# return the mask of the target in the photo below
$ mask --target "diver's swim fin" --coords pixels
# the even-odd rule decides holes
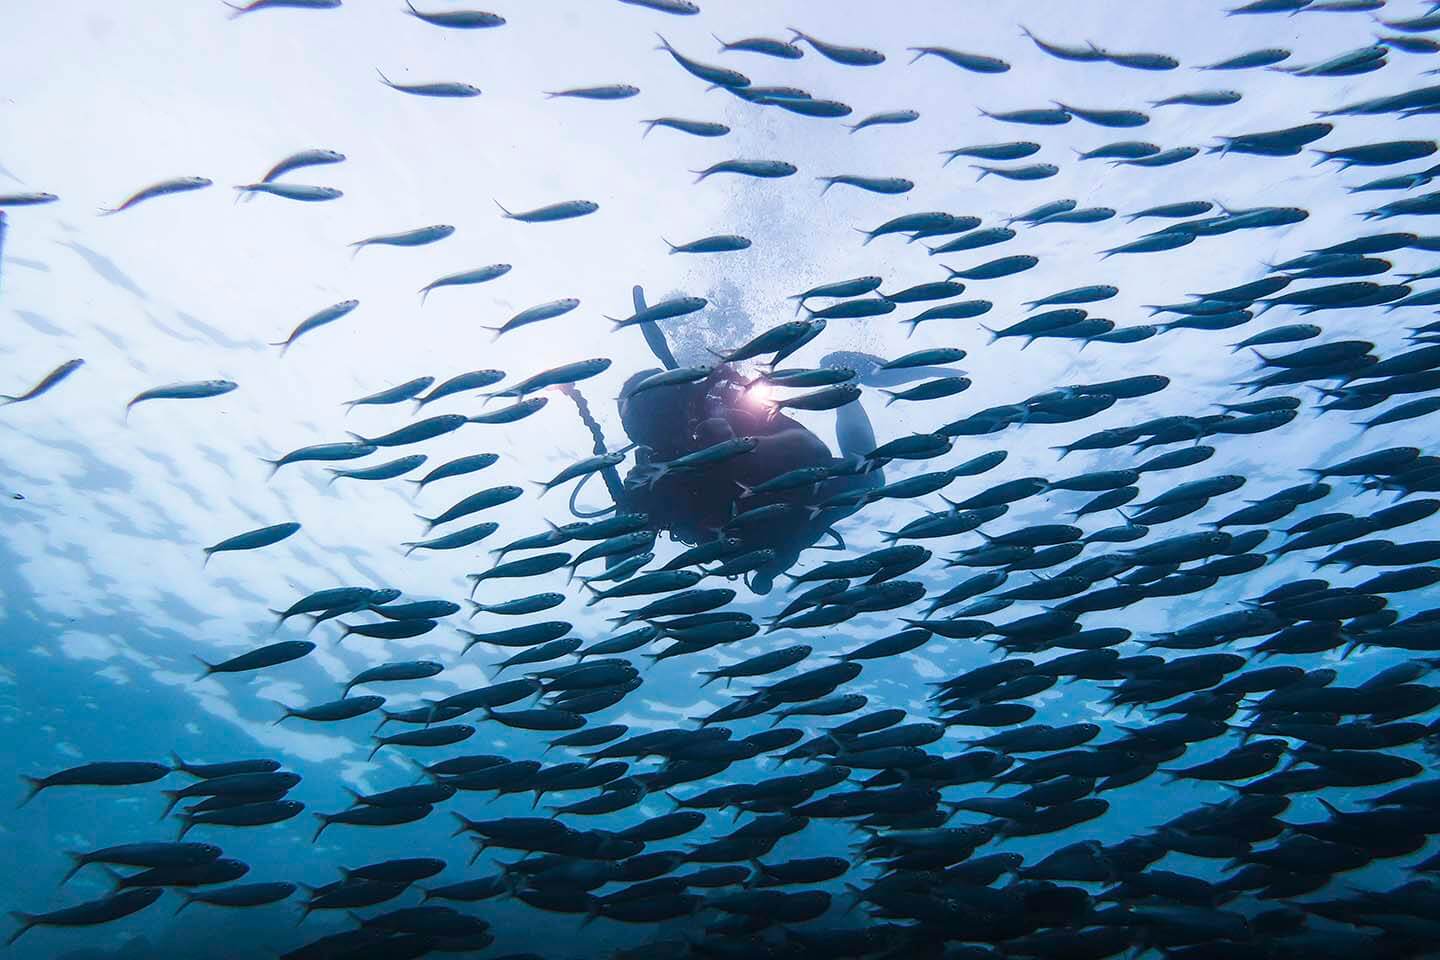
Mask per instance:
[[[842,458],[862,457],[876,448],[875,434],[870,421],[861,403],[848,403],[837,409],[835,426],[837,440]]]
[[[650,321],[638,324],[645,339],[652,352],[667,370],[675,370],[678,366],[663,333],[656,322]],[[647,308],[642,286],[636,285],[632,287],[632,299],[635,312],[640,313]]]

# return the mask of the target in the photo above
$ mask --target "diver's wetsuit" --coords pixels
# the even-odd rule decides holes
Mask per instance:
[[[858,401],[842,407],[837,426],[843,456],[837,459],[827,445],[801,424],[771,409],[731,365],[719,365],[709,378],[698,383],[650,390],[633,399],[627,396],[641,380],[660,371],[648,370],[633,375],[621,390],[620,413],[630,440],[638,446],[636,464],[622,483],[614,470],[604,477],[619,510],[647,513],[656,530],[668,530],[674,539],[693,545],[724,536],[742,539],[744,551],[773,548],[776,557],[749,577],[752,591],[769,593],[775,576],[793,566],[802,550],[815,546],[835,522],[859,508],[854,506],[813,514],[804,508],[847,493],[860,493],[884,484],[882,471],[853,472],[853,465],[875,445],[868,419]],[[658,465],[728,439],[753,436],[760,442],[754,451],[702,469],[664,474],[652,484]],[[842,467],[841,474],[816,486],[744,497],[742,491],[795,469],[819,466]],[[676,365],[663,336],[652,322],[640,326],[653,352],[671,370]],[[768,504],[786,504],[786,510],[766,512],[753,523],[731,524],[732,518]],[[635,310],[644,309],[643,293],[635,287]]]

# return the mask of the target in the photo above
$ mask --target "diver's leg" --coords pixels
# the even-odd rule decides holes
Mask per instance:
[[[651,350],[667,371],[676,369],[678,365],[674,358],[663,333],[659,328],[657,323],[652,321],[639,324],[642,334]],[[647,308],[642,286],[636,285],[632,289],[632,298],[635,311],[639,313]]]

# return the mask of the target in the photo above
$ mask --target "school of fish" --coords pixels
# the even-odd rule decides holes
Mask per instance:
[[[543,479],[492,451],[431,463],[427,440],[550,414],[613,360],[583,357],[551,368],[424,375],[335,405],[394,408],[393,428],[292,450],[268,460],[271,474],[325,468],[331,482],[404,482],[453,493],[417,513],[424,533],[396,551],[465,551],[471,597],[410,596],[389,584],[317,584],[307,595],[271,597],[276,634],[198,671],[204,677],[297,671],[325,632],[415,645],[433,631],[456,631],[493,682],[405,709],[386,709],[386,696],[458,665],[427,657],[360,665],[334,700],[285,706],[277,723],[349,725],[380,718],[368,759],[402,752],[416,772],[337,810],[313,810],[292,796],[302,777],[274,758],[113,758],[25,773],[27,808],[64,791],[102,788],[164,808],[154,832],[71,853],[70,873],[110,871],[112,894],[18,915],[10,940],[62,935],[38,928],[115,924],[156,904],[324,912],[343,923],[321,937],[296,928],[286,960],[482,956],[518,922],[573,925],[572,957],[590,956],[588,925],[630,924],[642,934],[619,958],[1100,958],[1150,954],[1183,960],[1440,956],[1440,782],[1425,769],[1440,750],[1440,606],[1440,542],[1411,532],[1440,510],[1440,455],[1426,430],[1440,410],[1440,241],[1422,226],[1440,213],[1440,87],[1393,63],[1440,53],[1440,2],[1392,16],[1384,0],[1253,0],[1228,12],[1275,24],[1275,44],[1204,65],[1089,43],[1074,22],[1023,35],[1045,56],[1138,76],[1195,68],[1203,79],[1266,69],[1277,83],[1385,71],[1398,77],[1391,95],[1353,102],[1301,100],[1269,130],[1235,130],[1181,145],[1125,140],[1041,162],[1045,129],[1075,123],[1132,131],[1162,108],[1220,116],[1243,95],[1207,84],[1134,110],[1036,97],[1035,108],[981,113],[997,141],[950,149],[936,166],[971,163],[984,190],[1056,176],[1060,165],[1106,160],[1117,178],[1179,163],[1254,162],[1309,153],[1350,195],[1377,196],[1350,233],[1240,277],[1176,278],[1176,297],[1133,322],[1093,315],[1121,292],[1101,272],[1108,257],[1157,254],[1238,232],[1302,225],[1309,210],[1183,198],[1128,211],[1063,198],[992,224],[960,211],[907,212],[857,229],[856,245],[908,240],[917,257],[955,257],[942,278],[899,289],[880,275],[838,279],[789,294],[797,311],[715,360],[749,365],[773,410],[830,411],[861,400],[857,371],[841,362],[785,369],[778,363],[842,323],[882,324],[910,335],[985,324],[992,345],[1129,352],[1132,376],[1063,386],[980,410],[965,401],[972,380],[1005,378],[996,358],[940,344],[893,356],[878,370],[954,369],[883,394],[930,417],[928,430],[887,438],[856,460],[792,471],[736,492],[734,516],[711,540],[667,553],[649,516],[628,511],[589,521],[544,523],[541,497],[617,468],[629,453],[602,449]],[[922,120],[911,108],[866,114],[807,90],[752,81],[745,67],[822,57],[837,71],[943,64],[980,79],[1012,70],[1004,58],[937,45],[884,51],[776,24],[773,34],[699,48],[706,14],[691,0],[594,0],[656,15],[625,21],[675,63],[675,81],[876,138]],[[794,507],[777,496],[888,466],[904,476],[807,505],[810,516],[863,519],[871,503],[915,502],[881,549],[799,561],[767,617],[740,609],[748,576],[775,558],[744,535]],[[389,830],[448,815],[456,824],[450,846],[358,866],[298,862],[291,876],[247,877],[246,834],[269,827],[320,836],[358,826]],[[914,189],[913,179],[805,169],[780,157],[726,158],[727,122],[667,116],[643,120],[644,132],[721,144],[694,178],[796,178],[892,198]],[[1269,434],[1317,413],[1355,435],[1344,457],[1289,467],[1290,484],[1272,489],[1205,466],[1221,447],[1245,445],[1260,459]],[[1133,240],[1096,252],[1096,283],[1054,291],[1039,256],[988,252],[1041,227],[1136,222]],[[725,705],[681,725],[637,730],[615,718],[645,695],[649,665],[685,657],[695,688],[724,689]],[[1181,398],[1160,418],[1124,416],[1127,403],[1164,394],[1184,357],[1175,330],[1232,346],[1230,379],[1249,393]],[[983,645],[989,661],[878,703],[855,687],[872,662]],[[364,159],[313,147],[235,188],[238,201],[330,203],[343,193],[294,178]],[[86,361],[76,357],[45,373],[6,364],[0,413],[84,389]],[[1298,22],[1327,13],[1354,19],[1357,48],[1301,66],[1283,46]],[[1211,784],[1210,799],[1155,823],[1126,816],[1126,788],[1163,781]],[[434,4],[395,11],[442,31],[501,31],[530,5],[502,14]],[[488,328],[496,338],[560,332],[581,301],[567,296],[528,307]],[[362,304],[344,299],[274,332],[277,363],[307,339],[336,334]],[[114,402],[128,419],[140,404],[210,401],[248,385],[212,379],[162,384]],[[645,482],[673,484],[756,450],[744,437],[658,464]],[[555,230],[602,207],[574,197],[523,210],[500,197],[494,216]],[[292,517],[216,541],[195,562],[274,547],[303,529]],[[458,228],[438,223],[356,239],[354,258],[445,242]],[[1017,433],[1057,440],[1047,475],[997,479]],[[609,317],[617,334],[701,313],[710,301],[687,295]],[[100,212],[107,217],[217,186],[209,177],[157,181]],[[468,81],[400,82],[381,72],[375,96],[484,98]],[[230,16],[327,16],[342,0],[250,0]],[[788,839],[835,821],[854,830],[825,856],[788,856]],[[1346,122],[1372,116],[1414,118],[1415,138],[1363,143]],[[60,193],[0,193],[0,232],[23,229],[25,208],[64,202]],[[535,92],[535,97],[613,102],[646,96],[636,85],[614,83]],[[667,245],[671,254],[725,256],[762,241],[722,233]],[[1103,722],[1052,722],[1061,683],[1104,707]],[[442,275],[418,294],[504,282],[510,263]],[[670,368],[634,386],[631,396],[705,381],[712,366]],[[1036,280],[1026,303],[992,303],[984,283],[1026,272]],[[578,631],[561,608],[582,598],[609,614],[614,633]],[[535,530],[506,530],[479,515],[527,497]],[[1375,889],[1346,876],[1384,860],[1412,879]],[[1244,598],[1201,618],[1186,600],[1220,586]],[[988,438],[986,453],[929,471],[966,438]],[[496,816],[486,804],[507,794],[534,798],[533,813]],[[1126,627],[1134,606],[1164,610],[1164,632]],[[1327,333],[1328,311],[1342,311],[1373,340]],[[1294,576],[1250,592],[1244,578],[1282,563]],[[843,626],[861,616],[889,627],[861,644]],[[1114,409],[1122,424],[1086,433],[1068,427]],[[1086,831],[1102,817],[1127,839],[1103,843]],[[1382,670],[1357,662],[1378,649],[1402,655]],[[1042,496],[1052,515],[1016,523]],[[645,816],[647,797],[674,810]]]

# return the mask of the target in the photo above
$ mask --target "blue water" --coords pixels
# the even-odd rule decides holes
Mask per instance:
[[[1344,188],[1432,163],[1342,171],[1308,151],[1290,158],[1206,154],[1165,169],[1115,168],[1071,153],[1130,138],[1173,147],[1310,122],[1314,111],[1423,86],[1438,58],[1393,51],[1384,69],[1343,79],[1189,69],[1259,47],[1286,46],[1303,65],[1373,42],[1368,14],[1225,17],[1220,4],[1037,0],[994,7],[708,0],[700,17],[678,17],[608,0],[496,3],[503,29],[450,32],[362,0],[328,11],[269,10],[231,20],[222,4],[17,3],[9,9],[0,52],[9,80],[0,122],[0,194],[50,190],[59,203],[9,210],[0,273],[0,391],[19,394],[71,356],[87,364],[43,398],[0,409],[0,697],[10,773],[40,775],[91,760],[274,757],[299,774],[306,816],[271,828],[195,830],[252,866],[246,879],[327,883],[344,867],[415,854],[443,856],[451,865],[433,884],[489,874],[514,851],[489,851],[474,868],[444,809],[484,818],[528,814],[529,797],[459,795],[422,823],[382,830],[335,826],[313,844],[311,812],[344,810],[350,796],[411,783],[408,762],[470,752],[534,757],[551,736],[488,725],[454,749],[368,752],[374,716],[328,725],[275,721],[283,704],[323,703],[366,664],[425,657],[447,664],[438,678],[380,688],[392,710],[484,685],[506,650],[474,648],[448,624],[416,641],[345,640],[326,624],[311,657],[257,674],[197,680],[196,657],[215,662],[270,640],[271,608],[336,584],[391,584],[411,598],[462,598],[490,548],[568,520],[567,488],[486,511],[502,528],[478,549],[401,555],[430,513],[483,486],[541,480],[591,452],[592,439],[562,395],[518,425],[469,427],[423,444],[429,468],[467,453],[499,452],[495,468],[412,495],[408,483],[327,482],[324,464],[289,465],[270,480],[262,457],[408,423],[408,407],[343,408],[340,403],[414,378],[495,366],[515,379],[570,360],[608,356],[614,365],[581,387],[614,450],[626,442],[613,399],[627,376],[657,364],[636,329],[613,332],[603,316],[628,316],[632,283],[655,301],[679,293],[709,298],[704,314],[662,324],[682,365],[793,317],[792,295],[820,282],[876,273],[888,292],[1009,254],[1038,256],[1037,269],[969,286],[996,308],[979,322],[998,327],[1023,318],[1022,302],[1082,284],[1114,283],[1121,294],[1091,310],[1121,326],[1148,322],[1145,307],[1259,278],[1268,264],[1370,232],[1434,230],[1421,216],[1366,224],[1360,212],[1423,191],[1348,194]],[[1228,345],[1299,316],[1282,307],[1230,332],[1176,331],[1133,345],[991,339],[974,319],[902,326],[923,304],[870,320],[836,320],[788,364],[807,366],[840,349],[891,357],[927,346],[961,346],[973,386],[958,398],[889,405],[869,387],[861,400],[881,442],[1060,386],[1159,372],[1170,386],[1074,425],[1028,425],[958,442],[942,460],[887,467],[887,481],[1007,449],[1002,467],[944,491],[957,500],[1003,480],[1127,467],[1131,450],[1076,452],[1059,465],[1052,447],[1101,429],[1238,402],[1255,358]],[[57,889],[69,851],[171,836],[178,821],[156,822],[175,777],[143,788],[51,790],[3,818],[4,908],[40,914],[109,892],[98,866]],[[864,245],[855,231],[916,210],[973,214],[988,226],[1062,196],[1124,212],[1184,200],[1306,208],[1299,224],[1204,238],[1172,252],[1099,258],[1164,222],[1021,226],[1007,244],[937,258],[895,236]],[[297,928],[294,902],[246,911],[180,905],[173,893],[149,910],[105,927],[30,930],[11,956],[260,956],[348,926],[347,917],[315,914]],[[1242,473],[1245,488],[1150,534],[1180,535],[1305,477],[1301,470],[1431,436],[1425,419],[1360,430],[1371,412],[1318,414],[1314,390],[1293,388],[1306,404],[1282,431],[1209,439],[1219,452],[1203,465],[1144,478],[1142,500],[1187,479]],[[809,665],[897,630],[894,614],[867,614],[834,629],[778,632],[655,666],[623,704],[590,718],[642,730],[681,725],[728,702],[720,684],[698,689],[697,671],[797,642],[816,647]],[[675,931],[564,917],[500,900],[463,908],[494,923],[494,953],[593,956]],[[855,106],[854,116],[913,108],[918,122],[860,130],[745,103],[692,78],[655,47],[655,31],[693,57]],[[1127,626],[1140,638],[1214,615],[1310,571],[1316,551],[1293,553],[1202,593],[1085,617],[1086,627]],[[929,720],[928,684],[998,658],[988,643],[937,639],[902,657],[870,662],[847,690]],[[1230,791],[1150,779],[1108,794],[1110,813],[1077,829],[1004,845],[1034,860],[1066,842],[1122,839]],[[785,36],[787,25],[886,52],[878,68],[716,53],[712,37]],[[344,190],[336,202],[234,201],[231,185],[252,182],[280,157],[310,146],[341,150],[349,159],[285,178]],[[1032,183],[976,178],[963,159],[942,167],[945,148],[1034,138],[1059,175]],[[1325,340],[1366,339],[1390,357],[1431,310],[1367,308],[1318,313]],[[977,113],[1045,106],[1054,98],[1079,106],[1147,110],[1152,120],[1137,130],[1005,125]],[[568,603],[535,619],[566,619],[590,643],[629,602],[591,606],[558,574],[482,585],[481,601],[565,589]],[[1049,58],[1019,34],[1021,22],[1052,42],[1168,52],[1185,66],[1163,74]],[[872,504],[837,526],[852,555],[884,546],[881,534],[943,505],[936,496]],[[1146,723],[1105,709],[1099,684],[1079,681],[1031,698],[1040,722]],[[1433,121],[1388,115],[1338,117],[1324,148],[1435,135]],[[263,552],[220,554],[203,568],[201,548],[241,531],[293,518],[303,532]],[[144,403],[123,421],[128,398],[161,383],[218,378],[241,384],[222,398]],[[780,180],[694,179],[691,171],[734,157],[789,160],[800,173]],[[766,859],[850,853],[848,825],[817,821]],[[1058,492],[1022,501],[989,530],[1058,521],[1092,495]],[[1350,656],[1279,657],[1269,663],[1335,667],[1351,685],[1406,656],[1364,649]],[[110,218],[94,215],[151,182],[182,175],[212,177],[211,189],[152,200]],[[454,223],[456,235],[430,247],[347,249],[354,240],[432,223]],[[1010,72],[981,76],[905,50],[923,42],[1005,58]],[[516,211],[574,198],[598,202],[597,214],[552,225],[503,220],[494,203]],[[1327,511],[1370,512],[1391,501],[1338,478],[1334,493],[1275,526]],[[493,339],[485,329],[538,302],[578,297],[578,311]],[[484,90],[475,100],[423,99],[384,88],[375,68],[397,82],[467,81]],[[273,346],[309,313],[351,297],[360,308],[279,355]],[[907,176],[917,186],[901,197],[819,186],[815,176]],[[958,581],[940,559],[979,540],[970,534],[927,544],[937,557],[915,574],[934,596]],[[435,277],[499,261],[515,268],[484,286],[415,293]],[[665,246],[725,232],[753,239],[741,253],[670,257]],[[724,121],[734,132],[714,141],[638,124],[666,115]],[[642,93],[623,101],[545,100],[543,90],[625,82]],[[1336,885],[1392,887],[1425,852],[1343,876]],[[1146,106],[1170,94],[1234,88],[1244,99],[1224,108]],[[619,829],[672,807],[657,795],[622,813],[571,825]],[[771,775],[770,760],[745,762],[678,793]],[[1396,274],[1434,269],[1433,251],[1386,252]],[[752,596],[738,580],[735,609],[768,617],[785,595]],[[1159,867],[1211,877],[1220,865],[1172,854]],[[793,413],[834,449],[834,413]],[[1393,595],[1402,617],[1433,605],[1434,589]],[[986,731],[953,727],[932,752],[952,753]],[[1434,519],[1381,535],[1404,542],[1437,536]],[[1234,747],[1227,737],[1191,747],[1187,766]],[[480,412],[465,395],[434,404],[426,413]],[[5,776],[0,808],[24,797],[18,776]],[[1320,819],[1314,799],[1300,798],[1287,819]],[[1425,9],[1395,0],[1382,13],[1393,20]],[[1079,521],[1088,532],[1120,521],[1110,512]],[[580,503],[605,506],[601,484],[590,483]],[[1376,571],[1319,574],[1347,586]],[[728,814],[712,814],[706,833],[728,832]],[[760,718],[734,723],[738,736],[769,726]],[[468,629],[514,626],[483,614]],[[657,563],[683,549],[662,537]],[[841,556],[811,551],[800,569]],[[1018,603],[996,620],[1040,612]],[[795,718],[810,733],[832,721]]]

